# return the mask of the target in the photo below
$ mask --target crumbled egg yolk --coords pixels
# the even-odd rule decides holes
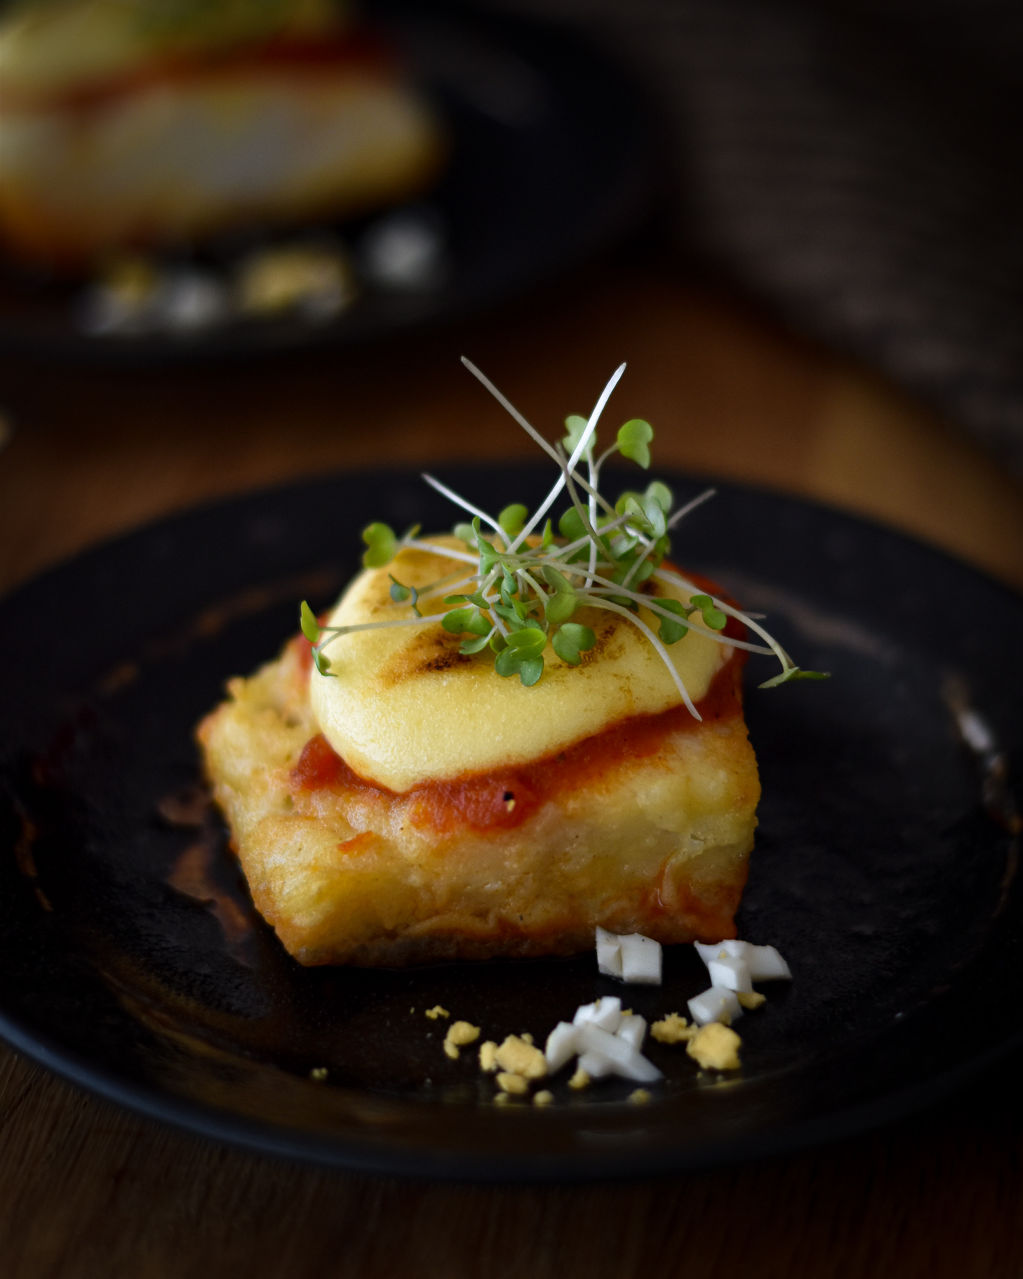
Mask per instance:
[[[766,996],[761,992],[754,991],[750,992],[736,991],[739,1004],[746,1010],[753,1010],[758,1008],[766,1002]]]
[[[497,1057],[498,1045],[493,1041],[489,1040],[480,1045],[479,1052],[479,1064],[481,1071],[489,1073],[498,1069],[498,1062]]]
[[[431,1020],[436,1020],[441,1017],[446,1018],[450,1017],[450,1012],[439,1004],[425,1011],[425,1016]]]
[[[650,1092],[644,1088],[637,1088],[630,1093],[628,1097],[629,1103],[635,1105],[643,1105],[648,1103],[651,1098]]]
[[[480,1028],[466,1021],[460,1020],[452,1023],[446,1034],[443,1047],[446,1055],[453,1060],[459,1058],[459,1050],[463,1046],[473,1043],[480,1036]]]
[[[540,1090],[533,1096],[533,1105],[540,1107],[550,1105],[554,1099],[553,1093],[548,1090]]]
[[[543,1077],[548,1073],[546,1058],[543,1052],[521,1036],[508,1035],[496,1050],[495,1060],[502,1070],[521,1075],[527,1079],[535,1079]]]
[[[508,1071],[502,1071],[497,1074],[496,1079],[497,1084],[501,1091],[509,1094],[521,1096],[529,1092],[529,1081],[522,1075]]]
[[[585,1070],[580,1067],[578,1067],[568,1082],[568,1086],[574,1090],[580,1090],[585,1088],[591,1083],[591,1077]]]
[[[687,1044],[686,1051],[702,1068],[724,1071],[739,1069],[740,1065],[738,1050],[741,1044],[740,1036],[729,1027],[719,1022],[711,1022],[699,1028]]]
[[[653,1023],[650,1028],[650,1035],[659,1042],[667,1044],[675,1044],[687,1041],[693,1038],[697,1032],[697,1028],[689,1024],[686,1018],[675,1012],[671,1012],[664,1018]]]

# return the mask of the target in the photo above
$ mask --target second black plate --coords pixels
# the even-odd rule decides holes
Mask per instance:
[[[83,360],[146,363],[365,341],[477,311],[566,272],[635,227],[650,203],[654,180],[654,130],[649,112],[626,73],[598,48],[562,27],[448,5],[421,7],[389,2],[372,5],[369,15],[389,33],[445,119],[450,135],[451,159],[438,186],[422,199],[425,222],[437,227],[443,267],[434,284],[392,289],[364,281],[356,301],[330,321],[304,322],[294,312],[261,319],[231,319],[191,329],[89,335],[82,323],[83,286],[36,283],[9,271],[0,273],[0,350]],[[227,278],[233,258],[261,242],[241,234],[235,247],[229,242],[198,255],[196,262],[214,276]],[[319,228],[349,245],[358,241],[359,224]],[[192,260],[185,246],[169,263],[185,266]]]

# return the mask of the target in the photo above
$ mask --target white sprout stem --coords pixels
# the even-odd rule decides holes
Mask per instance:
[[[716,495],[716,489],[708,488],[692,499],[672,514],[666,522],[666,531],[673,529],[679,522],[694,510]],[[628,585],[643,563],[657,540],[657,537],[644,537],[640,535],[643,548],[643,554],[637,558],[623,580],[623,585]]]
[[[477,379],[540,447],[560,465],[561,461],[555,449],[528,421],[478,367],[463,355],[460,361]]]
[[[546,598],[546,593],[540,584],[527,569],[523,568],[516,569],[516,576],[520,578],[535,594],[538,598],[542,599]]]
[[[593,498],[604,510],[609,515],[615,514],[614,507],[600,492],[595,482],[588,480],[576,471],[572,474],[575,482],[588,496]],[[567,469],[567,456],[559,444],[557,450],[558,462],[563,469]]]
[[[567,481],[569,474],[573,473],[580,458],[584,453],[594,433],[601,414],[610,396],[625,370],[626,365],[622,363],[615,371],[602,391],[582,433],[566,463],[562,463],[562,471],[546,498],[514,540],[508,549],[512,552],[526,539],[554,503]]]
[[[598,532],[595,526],[596,522],[592,512],[587,512],[580,501],[575,486],[577,477],[573,474],[566,476],[566,483],[569,495],[586,531],[586,539],[589,543],[588,570],[586,575],[585,584],[587,588],[591,585],[598,562],[597,558]]]
[[[480,508],[462,497],[446,485],[428,473],[422,473],[423,480],[451,501],[469,513],[479,518],[493,529],[500,537],[505,535],[497,521]]]
[[[667,521],[667,529],[672,529],[685,517],[702,504],[716,496],[717,490],[713,488],[708,488],[682,506],[671,515]]]
[[[588,513],[591,527],[596,528],[597,520],[597,504],[596,497],[599,469],[599,464],[595,461],[591,450],[588,456],[589,488],[588,499]],[[589,583],[597,565],[597,544],[595,538],[590,542],[589,555],[589,574],[587,579]]]
[[[396,619],[356,624],[340,627],[321,628],[321,636],[326,634],[314,647],[321,651],[338,638],[355,632],[406,626],[424,625],[438,620],[436,615],[422,615],[409,618]]]
[[[598,608],[613,612],[626,618],[641,631],[661,659],[668,671],[675,685],[681,699],[695,719],[702,722],[702,717],[693,702],[666,648],[652,630],[638,617],[628,609],[610,600],[594,600],[593,605]]]
[[[579,549],[589,544],[593,540],[587,535],[574,541],[558,547],[559,557],[564,558],[569,556]],[[599,529],[602,536],[611,533],[628,523],[631,517],[627,514],[622,514]],[[570,565],[576,573],[582,571]]]
[[[595,603],[605,593],[614,596],[625,595],[638,605],[660,616],[676,622],[680,620],[678,615],[659,605],[654,597],[646,596],[599,575],[595,580],[599,586],[592,589],[582,601]],[[687,618],[686,623],[691,629],[723,645],[767,656],[777,649],[731,637],[693,622]],[[678,577],[678,582],[693,594],[702,593],[697,586]],[[735,610],[730,610],[731,615],[742,621],[746,620],[744,615]],[[722,601],[715,601],[725,611],[729,611]],[[764,638],[770,642],[770,637],[764,632]],[[662,576],[655,572],[654,577]]]
[[[412,549],[423,550],[464,563],[478,566],[479,556],[466,551],[462,551],[423,540],[416,540],[405,544]]]
[[[769,632],[756,621],[753,615],[748,614],[713,595],[714,605],[727,615],[741,622],[765,641],[766,647],[759,645],[753,646],[737,641],[733,642],[754,652],[774,654],[785,669],[794,665],[790,657]],[[670,584],[680,585],[684,589],[692,593],[706,593],[697,585],[679,574],[663,570],[656,570],[652,576],[658,580]]]
[[[464,355],[460,361],[477,379],[537,444],[561,467],[565,467],[565,457],[558,447],[549,443],[481,370]],[[580,484],[599,503],[609,512],[613,510],[611,504],[596,490],[596,486],[588,483],[580,477],[577,477]]]
[[[458,574],[452,574],[435,582],[417,592],[417,601],[426,601],[434,599],[438,596],[451,594],[460,587],[478,584],[480,575],[463,576]]]

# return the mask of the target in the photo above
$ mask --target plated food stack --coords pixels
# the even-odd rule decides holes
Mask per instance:
[[[384,43],[329,0],[272,0],[268,3],[122,0],[22,0],[6,9],[0,24],[0,238],[9,256],[71,270],[86,268],[108,251],[194,241],[240,225],[272,225],[358,213],[414,194],[436,174],[444,149],[441,128]]]
[[[595,427],[617,374],[589,418],[569,419],[567,440],[553,448],[526,426],[558,463],[558,480],[533,515],[513,504],[494,518],[430,480],[477,518],[446,536],[396,535],[383,524],[367,528],[365,566],[322,625],[303,605],[303,633],[251,678],[232,680],[228,698],[199,727],[206,766],[257,907],[301,963],[399,964],[441,959],[572,953],[592,948],[595,926],[670,942],[730,938],[752,847],[760,782],[742,714],[740,681],[747,650],[774,651],[783,663],[778,682],[803,674],[753,619],[665,560],[670,531],[682,515],[663,483],[608,503],[598,490],[600,464],[613,451],[648,465],[651,428],[637,419],[623,425],[612,448],[597,455]],[[547,512],[564,496],[570,501],[555,530]],[[765,645],[745,638],[748,626],[770,641]]]

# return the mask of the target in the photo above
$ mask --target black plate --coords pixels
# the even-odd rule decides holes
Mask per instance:
[[[440,966],[414,971],[301,970],[252,911],[221,826],[201,794],[192,726],[218,698],[225,676],[256,667],[293,631],[300,598],[326,604],[354,569],[359,530],[370,518],[448,526],[452,509],[411,474],[382,472],[323,479],[194,511],[108,545],[27,586],[0,605],[0,799],[0,1029],[10,1043],[71,1079],[144,1113],[253,1148],[346,1167],[483,1178],[590,1177],[697,1167],[832,1138],[923,1104],[1023,1041],[1023,1017],[1014,987],[1023,957],[1023,891],[1015,872],[1023,705],[1011,671],[1023,648],[1023,605],[1018,597],[958,563],[890,532],[789,498],[729,486],[676,537],[676,552],[761,610],[805,664],[834,671],[831,682],[749,694],[748,717],[765,784],[757,851],[741,917],[741,936],[778,945],[796,973],[791,987],[773,987],[766,1007],[743,1018],[744,1071],[726,1082],[703,1079],[680,1048],[649,1047],[667,1077],[645,1107],[627,1104],[629,1085],[607,1082],[576,1095],[559,1078],[551,1108],[493,1107],[493,1081],[477,1073],[471,1053],[452,1063],[441,1053],[442,1026],[422,1014],[438,1002],[495,1038],[527,1030],[540,1037],[581,1002],[618,988],[597,975],[592,955],[565,961]],[[648,1017],[680,1008],[706,981],[690,947],[668,954],[664,988],[629,988],[627,1000]],[[548,476],[528,467],[444,472],[464,492],[502,502],[539,496]],[[773,671],[764,659],[754,659],[753,677]],[[676,476],[677,495],[698,487]]]
[[[379,0],[369,8],[372,21],[388,32],[446,120],[452,145],[450,162],[438,186],[423,197],[422,208],[440,227],[446,267],[434,286],[400,290],[364,281],[356,304],[329,322],[305,322],[293,315],[257,320],[240,319],[192,331],[89,336],[82,327],[83,287],[48,284],[11,270],[0,271],[0,351],[128,363],[245,355],[267,350],[362,342],[488,307],[570,270],[635,227],[649,205],[654,181],[655,130],[642,94],[618,64],[578,34],[548,23],[472,11],[457,5],[416,6]],[[239,234],[192,256],[184,249],[163,259],[172,267],[193,262],[225,280],[238,257],[260,239]],[[329,227],[345,245],[355,246],[367,220]]]

